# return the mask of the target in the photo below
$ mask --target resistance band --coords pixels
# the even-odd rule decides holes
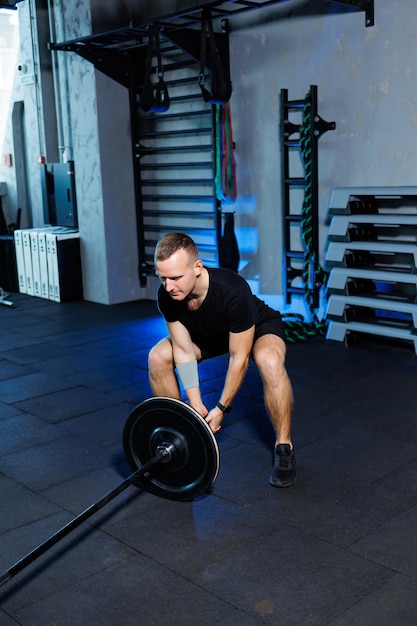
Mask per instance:
[[[228,103],[215,105],[215,181],[216,197],[219,201],[229,203],[235,202],[237,195],[236,166],[234,155],[234,146],[232,126],[231,108],[229,101]]]

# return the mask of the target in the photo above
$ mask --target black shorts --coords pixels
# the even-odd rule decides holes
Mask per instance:
[[[269,334],[273,334],[281,338],[286,343],[284,326],[281,315],[278,311],[274,311],[274,315],[272,315],[255,327],[254,343],[258,338],[264,335]]]
[[[254,342],[261,337],[268,334],[272,334],[278,336],[286,343],[284,327],[281,315],[278,311],[274,311],[272,315],[263,320],[255,327]],[[203,361],[220,355],[211,353],[205,349],[200,347]],[[225,350],[219,354],[227,354],[227,348]]]

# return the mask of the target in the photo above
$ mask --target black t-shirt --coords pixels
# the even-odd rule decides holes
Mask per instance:
[[[214,356],[228,352],[229,340],[229,332],[239,333],[259,324],[268,318],[276,316],[277,312],[253,295],[248,284],[241,276],[230,270],[217,268],[207,268],[209,275],[209,286],[207,294],[200,307],[194,311],[189,310],[186,301],[176,301],[169,296],[161,284],[157,295],[158,307],[167,322],[179,321],[187,328],[194,343],[199,346],[204,354]]]

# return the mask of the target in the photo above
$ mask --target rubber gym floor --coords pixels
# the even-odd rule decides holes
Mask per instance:
[[[263,405],[262,388],[257,369],[251,364],[242,388],[218,438],[221,467],[209,493],[191,502],[175,502],[130,486],[91,518],[0,588],[0,626],[130,626],[258,625],[413,626],[417,623],[417,360],[411,347],[368,341],[349,348],[320,336],[288,347],[287,365],[294,389],[293,441],[297,452],[298,480],[288,489],[272,488],[267,481],[272,467],[273,433]],[[147,375],[147,351],[166,331],[153,301],[107,306],[85,302],[59,304],[12,293],[14,308],[0,306],[0,572],[4,571],[131,474],[123,452],[122,433],[126,419],[135,406],[151,395]],[[207,405],[217,402],[228,360],[223,357],[203,363],[199,371]]]

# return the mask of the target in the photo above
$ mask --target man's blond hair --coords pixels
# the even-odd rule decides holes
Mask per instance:
[[[161,237],[157,243],[155,250],[154,259],[155,263],[159,261],[164,261],[168,259],[180,249],[184,249],[189,256],[191,262],[193,263],[198,260],[198,250],[194,241],[187,234],[176,232],[171,232]]]

